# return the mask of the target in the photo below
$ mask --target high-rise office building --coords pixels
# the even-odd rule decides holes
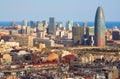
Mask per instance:
[[[76,26],[72,28],[72,35],[73,33],[72,38],[74,43],[77,44],[82,44],[84,35],[83,27],[77,26]]]
[[[68,21],[68,30],[72,31],[73,22],[72,21]]]
[[[105,28],[106,30],[105,22],[104,13],[102,7],[98,7],[96,12],[95,21],[95,27],[94,31],[95,35],[94,36],[95,46],[102,47],[106,46],[105,45]]]
[[[34,21],[30,21],[30,27],[32,28],[36,27],[36,23]]]
[[[112,39],[115,40],[119,40],[120,38],[120,31],[118,30],[114,30],[112,33]]]
[[[23,26],[27,26],[27,20],[23,20]]]
[[[86,20],[83,24],[84,30],[84,35],[86,35],[86,31],[87,23]]]
[[[55,34],[56,28],[55,18],[54,17],[50,17],[49,20],[48,33],[51,34]]]

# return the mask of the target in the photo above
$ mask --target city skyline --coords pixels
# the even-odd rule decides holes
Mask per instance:
[[[24,20],[24,19],[29,21],[32,20],[48,20],[50,16],[51,17],[55,17],[56,19],[56,21],[65,21],[69,20],[78,21],[93,21],[94,23],[94,20],[96,9],[98,6],[102,6],[104,9],[104,10],[106,21],[120,21],[120,17],[117,16],[120,14],[119,7],[120,7],[119,3],[120,1],[116,0],[117,1],[112,0],[108,2],[108,0],[104,1],[103,0],[99,1],[94,0],[90,1],[84,0],[81,1],[77,0],[73,1],[65,0],[64,1],[62,0],[58,1],[54,0],[50,1],[46,0],[35,0],[37,1],[30,0],[32,1],[24,0],[18,0],[20,1],[12,0],[8,1],[6,0],[2,0],[0,4],[0,11],[1,9],[0,17],[0,21],[19,21]]]
[[[108,2],[108,0],[103,1],[103,0],[99,1],[91,0],[92,1],[82,0],[58,0],[60,1],[54,0],[49,1],[45,0],[16,0],[1,0],[0,5],[0,11],[1,9],[0,16],[0,79],[58,79],[120,79],[120,17],[118,17],[119,13],[119,6],[117,0],[115,1],[112,0]]]

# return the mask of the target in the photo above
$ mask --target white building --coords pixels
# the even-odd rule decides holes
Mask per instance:
[[[19,46],[19,42],[6,42],[6,45],[14,47],[15,46]]]
[[[68,32],[67,35],[68,39],[72,39],[72,32]]]
[[[60,34],[60,30],[56,30],[56,36],[59,36]]]
[[[63,32],[65,31],[61,31],[60,33],[60,37],[63,37],[65,33]]]

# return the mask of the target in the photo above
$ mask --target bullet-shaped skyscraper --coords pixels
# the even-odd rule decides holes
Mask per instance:
[[[106,27],[105,24],[105,20],[104,13],[102,7],[98,7],[96,12],[95,21],[95,27],[94,31],[95,35],[94,36],[94,40],[95,44],[94,42],[95,46],[101,47],[104,47],[105,45],[105,31]]]

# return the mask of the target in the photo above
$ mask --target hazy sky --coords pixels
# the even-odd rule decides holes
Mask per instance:
[[[96,10],[98,6],[102,6],[104,11],[106,21],[120,21],[120,0],[0,0],[0,21],[20,21],[24,19],[29,20],[48,20],[50,16],[51,17],[55,17],[57,21],[65,21],[69,20],[78,21],[94,21],[95,15]]]

